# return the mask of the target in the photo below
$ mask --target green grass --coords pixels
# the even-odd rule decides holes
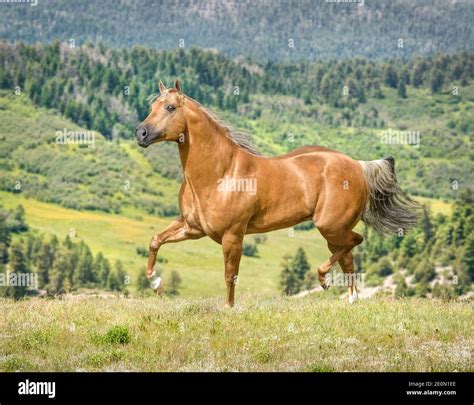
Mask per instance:
[[[438,199],[434,199],[421,197],[418,197],[417,200],[428,207],[434,215],[439,213],[445,215],[450,215],[452,212],[452,203]]]
[[[276,371],[474,371],[472,360],[474,314],[470,303],[414,299],[371,298],[351,305],[344,301],[321,293],[303,298],[283,298],[265,295],[239,294],[236,308],[225,311],[221,298],[195,299],[151,298],[137,299],[74,297],[64,300],[31,299],[17,302],[0,300],[0,324],[2,334],[0,348],[0,371],[7,371]]]

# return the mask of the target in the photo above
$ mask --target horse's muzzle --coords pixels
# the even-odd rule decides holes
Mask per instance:
[[[161,134],[162,133],[152,133],[152,132],[148,126],[144,125],[136,128],[135,135],[138,145],[144,148],[146,148],[151,145],[154,141],[160,138]]]

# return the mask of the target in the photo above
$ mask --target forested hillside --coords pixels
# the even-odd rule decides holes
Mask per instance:
[[[11,137],[15,130],[28,131],[28,115],[20,117],[12,106],[13,97],[27,97],[38,106],[56,110],[82,128],[97,131],[97,145],[103,141],[102,135],[116,141],[132,139],[135,126],[149,113],[150,96],[157,93],[157,82],[159,78],[170,84],[178,76],[187,94],[222,114],[226,120],[254,135],[254,140],[264,153],[271,155],[283,153],[305,144],[318,144],[339,150],[361,160],[376,159],[388,154],[395,155],[401,180],[409,192],[428,197],[455,198],[458,184],[463,188],[472,187],[472,152],[470,145],[474,128],[473,54],[439,55],[428,58],[415,58],[404,63],[395,61],[379,62],[358,58],[338,62],[292,63],[258,63],[254,61],[233,61],[218,53],[200,50],[159,51],[137,47],[127,50],[88,45],[82,48],[72,48],[55,41],[52,45],[0,44],[0,88],[10,95],[3,105],[4,141],[1,147],[4,169],[26,171],[24,181],[32,184],[29,190],[31,196],[75,208],[86,208],[117,212],[125,205],[149,206],[150,211],[168,215],[176,214],[176,203],[160,199],[161,188],[152,187],[127,160],[126,156],[113,145],[93,151],[83,145],[73,156],[56,144],[56,131],[80,130],[60,121],[39,116],[43,123],[55,122],[45,134],[27,138]],[[174,144],[137,151],[161,178],[180,179],[181,172]],[[393,130],[396,134],[417,133],[420,139],[416,146],[384,140],[383,136]],[[15,178],[2,176],[0,183],[3,190],[13,190]],[[137,194],[137,190],[156,196],[157,206]],[[133,182],[135,194],[126,197],[126,180]],[[91,189],[89,202],[73,196]],[[50,180],[63,178],[62,187],[56,187]],[[66,159],[69,170],[58,170]],[[76,188],[72,184],[83,184],[85,188]],[[44,160],[45,153],[52,158]]]
[[[102,41],[110,45],[127,48],[139,44],[159,49],[174,49],[180,46],[189,47],[193,45],[216,49],[229,56],[249,56],[263,60],[309,60],[363,56],[371,58],[404,58],[414,55],[424,55],[440,52],[454,52],[473,49],[474,41],[472,27],[473,9],[471,0],[420,0],[416,1],[394,0],[356,0],[352,2],[317,0],[250,0],[228,1],[190,0],[140,1],[123,0],[83,1],[77,2],[66,0],[41,0],[35,5],[3,2],[0,17],[0,37],[12,41],[49,42],[56,38],[65,41],[74,40],[79,47],[89,40],[95,43]]]
[[[57,142],[60,135],[71,133],[83,134],[87,131],[55,113],[45,110],[36,110],[25,96],[16,96],[11,94],[7,97],[0,97],[0,179],[1,189],[45,201],[80,210],[85,209],[118,213],[130,207],[139,207],[147,212],[165,216],[177,214],[176,201],[170,202],[170,187],[174,190],[176,182],[165,179],[158,174],[150,173],[146,176],[143,175],[144,166],[130,157],[127,149],[121,148],[117,142],[108,141],[99,133],[94,133],[88,143],[80,144],[70,144]],[[6,96],[4,91],[0,96]],[[25,136],[16,136],[20,133]]]
[[[70,48],[67,44],[56,41],[50,45],[29,45],[0,42],[0,88],[24,90],[36,104],[56,109],[79,124],[98,131],[111,139],[113,132],[120,133],[125,125],[130,129],[148,114],[150,96],[157,92],[157,81],[171,82],[177,77],[181,78],[186,93],[206,105],[213,105],[221,109],[242,113],[251,96],[257,94],[289,96],[303,100],[305,105],[320,103],[339,109],[353,111],[370,97],[381,99],[385,96],[382,86],[396,89],[400,99],[410,98],[407,86],[427,89],[433,94],[453,91],[453,87],[465,87],[474,77],[474,54],[439,55],[429,58],[415,58],[405,62],[395,60],[376,62],[361,57],[337,62],[282,62],[234,61],[218,53],[193,48],[189,50],[161,51],[139,47],[125,50],[119,50],[89,44],[81,48]],[[381,123],[365,115],[363,125],[376,128]],[[353,123],[350,112],[343,123],[349,126]],[[325,116],[327,125],[335,124],[331,118]]]
[[[177,195],[182,172],[175,144],[159,144],[145,150],[137,147],[133,138],[134,127],[147,115],[161,78],[168,86],[178,76],[186,93],[218,113],[224,120],[251,134],[260,151],[269,156],[282,154],[303,145],[320,145],[341,151],[356,159],[370,160],[393,154],[401,187],[417,198],[437,199],[435,203],[455,207],[437,216],[428,207],[418,228],[406,235],[383,238],[369,231],[356,256],[357,266],[367,277],[367,288],[377,288],[390,279],[397,295],[438,296],[449,297],[470,294],[472,283],[472,213],[473,165],[472,136],[474,129],[474,54],[465,52],[452,55],[444,54],[400,60],[376,61],[359,57],[336,61],[259,61],[249,58],[231,59],[218,52],[194,48],[169,51],[139,47],[116,49],[101,45],[70,47],[68,43],[56,41],[47,45],[0,42],[0,190],[7,191],[10,210],[21,201],[28,216],[32,208],[35,226],[46,234],[31,230],[12,234],[12,243],[5,244],[4,252],[18,258],[19,266],[35,272],[44,266],[38,253],[45,245],[54,255],[51,279],[40,286],[52,294],[87,287],[124,291],[123,276],[132,277],[132,291],[147,289],[142,267],[149,237],[169,221],[163,218],[178,215]],[[298,227],[298,245],[276,257],[272,245],[286,249],[288,235],[283,230],[267,242],[246,241],[244,265],[253,271],[248,288],[256,288],[252,281],[257,280],[270,291],[277,290],[280,276],[278,263],[303,245],[309,261],[304,267],[309,279],[301,272],[297,288],[288,287],[293,274],[287,273],[284,290],[290,293],[314,286],[314,267],[327,258],[323,240],[315,240],[316,231]],[[216,274],[220,261],[209,240],[198,249],[203,258],[197,259],[195,248],[164,249],[172,260],[160,266],[175,284],[182,280],[185,294],[209,294],[222,278]],[[81,237],[75,244],[63,239],[69,228],[80,228]],[[116,265],[122,283],[117,286],[117,277],[104,275],[120,259],[124,265]],[[52,224],[48,210],[61,212],[62,223]],[[60,262],[82,257],[75,267],[63,267]],[[97,240],[97,235],[107,229],[107,236]],[[68,143],[68,134],[80,137]],[[37,205],[36,200],[51,204],[46,207]],[[205,257],[215,260],[211,267]],[[90,220],[90,211],[99,212]],[[402,135],[417,135],[411,140]]]

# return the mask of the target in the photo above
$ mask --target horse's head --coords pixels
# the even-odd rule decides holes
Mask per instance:
[[[186,126],[186,122],[183,111],[184,95],[181,93],[179,81],[175,80],[174,88],[167,89],[160,80],[159,86],[161,95],[153,103],[151,107],[151,111],[147,118],[136,128],[136,138],[138,145],[145,148],[156,142],[165,141],[178,141],[182,133],[184,133]]]

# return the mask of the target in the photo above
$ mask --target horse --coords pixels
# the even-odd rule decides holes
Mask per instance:
[[[413,227],[417,222],[419,205],[400,189],[395,173],[395,160],[392,156],[372,161],[357,161],[339,152],[320,146],[303,146],[281,156],[263,157],[254,146],[249,136],[233,130],[197,101],[185,95],[177,78],[172,89],[159,82],[160,95],[151,104],[150,114],[135,130],[136,143],[143,149],[160,142],[176,142],[184,176],[178,195],[180,214],[166,229],[151,237],[146,274],[154,291],[160,291],[161,279],[154,270],[158,251],[163,244],[208,237],[222,246],[226,291],[225,308],[234,306],[235,286],[238,278],[244,235],[268,232],[293,226],[302,222],[311,220],[324,238],[331,253],[329,258],[317,268],[319,282],[324,289],[329,288],[329,271],[337,261],[346,276],[354,276],[353,248],[362,243],[364,237],[353,230],[360,220],[380,233],[399,232]],[[349,303],[357,300],[357,288],[354,277],[348,277]]]

